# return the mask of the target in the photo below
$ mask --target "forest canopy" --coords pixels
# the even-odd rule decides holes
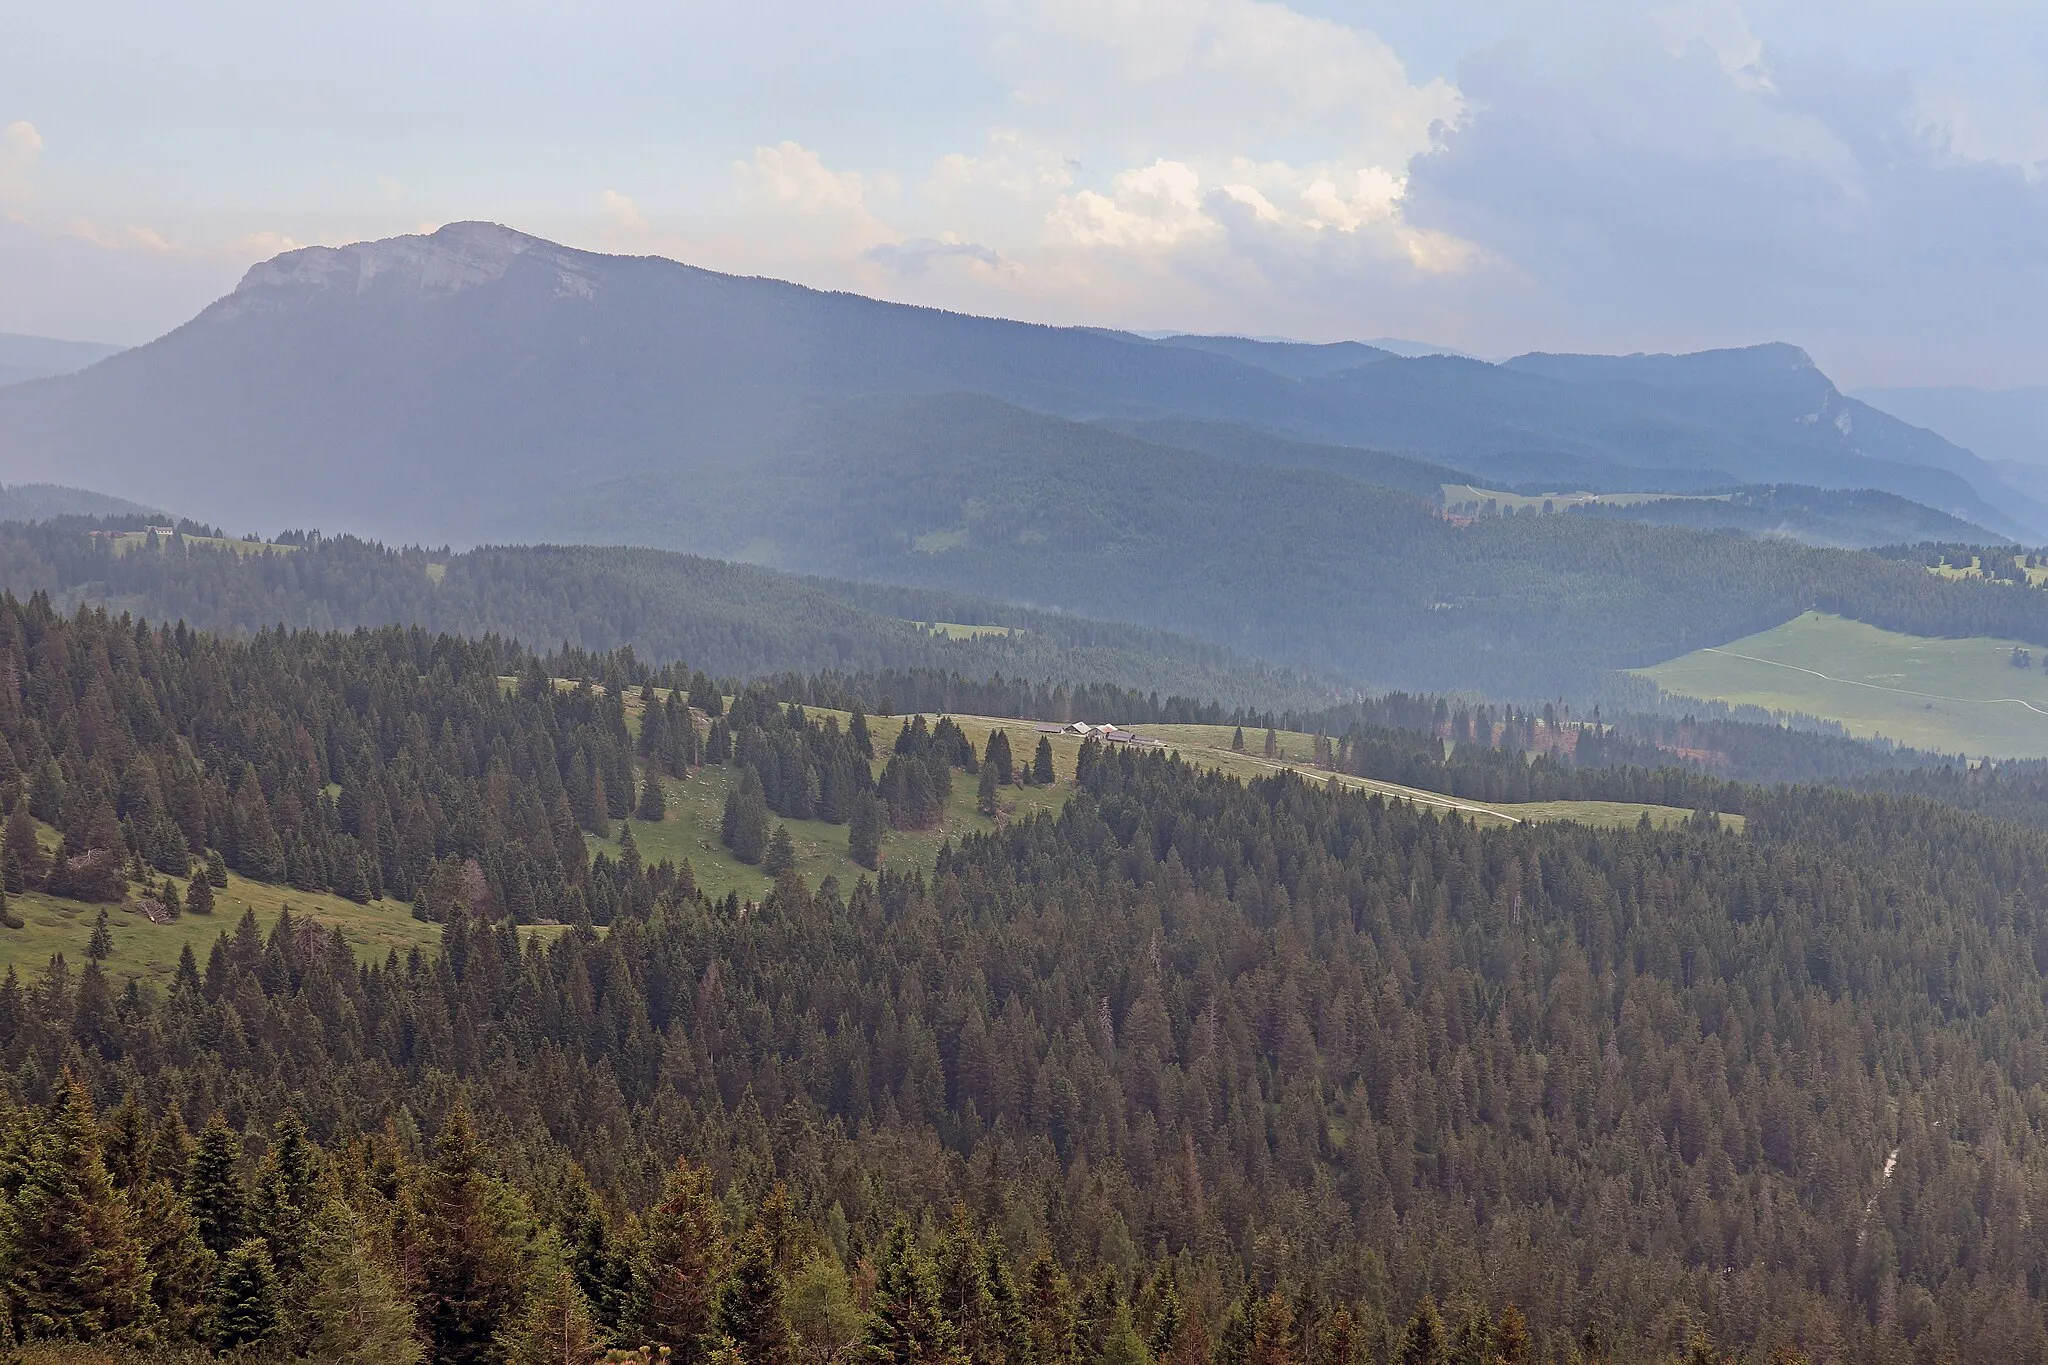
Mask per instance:
[[[96,958],[0,980],[2,1302],[15,1340],[311,1358],[596,1359],[600,1346],[668,1345],[679,1359],[1068,1361],[1669,1360],[1800,1349],[1814,1359],[2010,1361],[2042,1354],[2048,1154],[2030,1117],[2047,1104],[2048,835],[1917,797],[1811,788],[1711,787],[1747,817],[1735,834],[1707,808],[1677,828],[1475,824],[1289,774],[1243,783],[1162,754],[1090,746],[1065,808],[951,843],[934,866],[812,886],[787,873],[757,905],[701,894],[687,867],[587,851],[648,768],[702,761],[672,727],[709,721],[671,694],[658,746],[622,722],[623,661],[567,686],[514,648],[405,631],[218,637],[0,599],[0,796],[79,857],[104,849],[123,877],[204,883],[211,855],[274,879],[355,877],[427,898],[441,920],[439,951],[363,964],[336,934],[299,918],[241,919],[164,981],[115,981]],[[851,736],[762,698],[719,719],[787,802],[849,772]],[[941,727],[875,732],[873,761],[976,766]],[[436,874],[472,862],[480,885]]]

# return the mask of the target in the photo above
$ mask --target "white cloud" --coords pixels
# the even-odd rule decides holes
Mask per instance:
[[[1085,189],[1071,196],[1062,196],[1046,222],[1057,238],[1079,246],[1106,246],[1157,250],[1215,236],[1220,227],[1202,206],[1200,176],[1186,164],[1161,159],[1146,167],[1123,171],[1114,178],[1108,194]]]
[[[864,212],[868,183],[860,172],[834,172],[825,166],[819,153],[788,139],[774,146],[758,146],[751,161],[733,163],[740,184],[742,201],[753,207],[811,215]]]
[[[879,244],[863,253],[863,260],[882,266],[901,277],[923,278],[937,265],[950,262],[964,265],[969,271],[985,278],[1019,273],[1019,267],[991,248],[948,234],[938,238],[925,237]]]
[[[949,208],[983,195],[992,195],[1017,204],[1066,189],[1073,182],[1074,163],[1053,148],[1032,145],[1017,129],[991,130],[981,154],[947,153],[937,160],[924,188],[928,197]]]
[[[1733,0],[1685,0],[1663,7],[1655,16],[1663,31],[1668,55],[1681,59],[1695,45],[1710,51],[1725,73],[1740,88],[1767,93],[1774,88],[1765,60],[1764,44],[1753,31],[1740,5]]]
[[[23,119],[0,127],[0,202],[24,202],[34,197],[28,173],[44,148],[44,139],[33,124]]]
[[[130,224],[119,227],[110,227],[85,219],[74,219],[67,226],[68,235],[110,251],[125,251],[136,250],[154,253],[170,253],[180,249],[155,229],[145,226]]]
[[[1402,214],[1406,180],[1376,166],[1319,165],[1307,167],[1239,158],[1208,177],[1188,164],[1162,160],[1115,176],[1107,193],[1085,190],[1061,196],[1045,221],[1052,242],[1078,248],[1110,248],[1157,255],[1218,247],[1264,260],[1289,251],[1327,256],[1327,245],[1348,242],[1338,258],[1352,262],[1398,263],[1429,274],[1467,270],[1488,260],[1485,251],[1450,234],[1413,227]]]
[[[991,246],[1010,267],[982,282],[1008,296],[981,306],[1041,312],[1054,300],[1081,304],[1092,318],[1137,325],[1137,307],[1194,316],[1220,309],[1254,311],[1277,288],[1302,282],[1319,301],[1394,280],[1469,270],[1491,258],[1448,232],[1417,229],[1404,218],[1408,166],[1468,115],[1464,97],[1445,80],[1412,81],[1394,50],[1366,28],[1306,14],[1272,0],[990,0],[992,53],[1010,84],[1010,120],[990,131],[982,148],[939,156],[922,188],[941,231]]]
[[[748,228],[760,235],[762,245],[803,252],[854,256],[876,245],[899,240],[902,235],[876,215],[869,199],[894,197],[899,186],[892,175],[831,170],[817,151],[789,139],[775,145],[758,145],[751,160],[733,163],[740,207]]]
[[[998,62],[1013,75],[1015,101],[1029,124],[1090,141],[1184,159],[1248,153],[1286,141],[1394,169],[1430,147],[1437,124],[1454,125],[1464,112],[1462,95],[1442,79],[1413,84],[1396,52],[1367,29],[1301,13],[1273,0],[1039,0],[1021,6],[995,40]]]
[[[646,231],[650,224],[631,198],[611,189],[606,189],[601,196],[600,211],[613,226],[631,232]]]

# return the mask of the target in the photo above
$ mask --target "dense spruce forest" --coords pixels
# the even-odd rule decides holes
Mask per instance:
[[[1916,797],[1644,776],[1747,819],[1738,835],[1706,808],[1679,828],[1475,824],[1287,774],[1246,784],[1159,753],[1085,746],[1064,808],[948,845],[935,865],[812,886],[785,874],[759,904],[701,895],[687,866],[592,854],[584,837],[623,815],[650,774],[723,758],[793,803],[863,783],[855,746],[888,762],[992,770],[947,724],[839,728],[760,691],[727,705],[704,676],[648,675],[626,657],[589,659],[581,682],[511,645],[402,631],[222,637],[0,597],[0,778],[6,883],[116,898],[149,893],[203,915],[215,861],[285,884],[385,889],[441,922],[439,951],[362,963],[339,935],[301,918],[243,916],[163,982],[114,980],[95,955],[0,979],[0,1300],[10,1350],[77,1361],[84,1346],[146,1358],[592,1362],[607,1349],[667,1348],[673,1361],[1473,1365],[1473,1361],[2009,1361],[2047,1358],[2048,1066],[2048,835]]]

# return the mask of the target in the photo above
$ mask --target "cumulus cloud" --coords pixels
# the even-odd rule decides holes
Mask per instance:
[[[984,272],[1015,273],[1016,267],[995,250],[981,244],[950,237],[917,237],[898,242],[881,243],[862,253],[864,259],[900,276],[923,277],[937,264],[956,262]]]
[[[796,142],[786,140],[773,146],[758,146],[751,160],[733,163],[743,201],[753,207],[766,207],[810,215],[865,212],[869,180],[857,171],[835,172],[826,167],[819,153]]]
[[[1011,205],[1030,202],[1046,194],[1059,192],[1071,185],[1078,163],[1049,146],[1033,145],[1016,129],[994,129],[988,134],[985,147],[977,153],[947,153],[938,158],[923,189],[930,198],[944,207],[955,208],[989,195]]]
[[[619,229],[631,232],[645,231],[649,226],[649,222],[636,205],[633,199],[612,189],[605,189],[600,200],[600,211],[606,220]]]
[[[0,203],[24,202],[34,197],[28,174],[44,148],[43,138],[34,125],[26,120],[18,120],[0,128]]]
[[[1742,8],[1733,0],[1697,0],[1693,3],[1671,4],[1655,12],[1654,19],[1664,34],[1668,56],[1681,59],[1697,46],[1711,53],[1724,72],[1739,88],[1764,93],[1773,89],[1762,42],[1753,31]]]
[[[1398,286],[1398,279],[1468,271],[1492,258],[1448,232],[1414,227],[1404,216],[1408,166],[1468,114],[1461,92],[1444,80],[1412,81],[1395,51],[1370,31],[1262,0],[1026,0],[994,8],[990,51],[1010,86],[1011,121],[990,130],[981,146],[939,155],[920,188],[936,231],[921,239],[988,243],[1006,269],[973,282],[988,288],[975,305],[1043,315],[1080,306],[1089,320],[1139,324],[1146,316],[1249,318],[1282,279],[1340,271],[1347,290],[1309,285],[1317,300]],[[1318,333],[1334,333],[1347,322],[1288,304],[1285,310]],[[906,242],[868,255],[897,268],[918,256]]]
[[[1386,167],[1398,167],[1430,145],[1436,124],[1456,123],[1464,106],[1458,90],[1442,80],[1413,84],[1397,52],[1368,29],[1302,13],[1274,0],[1040,0],[1020,7],[996,37],[998,63],[1013,76],[1016,103],[1035,125],[1131,152],[1143,148],[1187,159],[1198,153],[1239,152],[1284,141],[1313,145]]]
[[[1126,170],[1113,177],[1108,193],[1086,190],[1061,198],[1047,222],[1057,236],[1076,245],[1163,249],[1214,236],[1220,226],[1203,208],[1201,179],[1195,170],[1184,163],[1160,159],[1145,167]]]
[[[750,227],[764,235],[764,244],[807,252],[839,253],[852,258],[874,245],[897,240],[901,235],[876,214],[870,200],[892,198],[899,188],[893,175],[831,170],[817,151],[790,139],[774,145],[757,146],[751,159],[733,163],[739,203]]]

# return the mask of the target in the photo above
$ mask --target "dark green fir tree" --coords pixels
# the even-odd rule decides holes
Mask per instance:
[[[184,1182],[184,1193],[197,1221],[201,1240],[216,1255],[225,1256],[243,1242],[249,1234],[246,1196],[240,1174],[241,1144],[218,1111],[211,1116],[198,1137]]]

